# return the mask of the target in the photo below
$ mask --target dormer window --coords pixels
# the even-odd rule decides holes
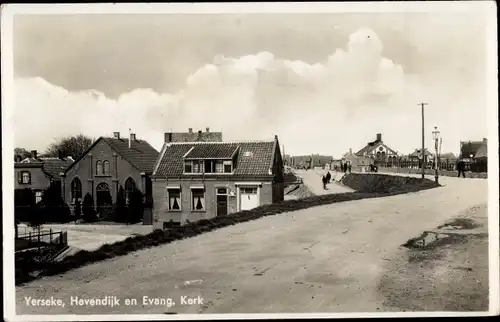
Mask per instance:
[[[230,160],[212,160],[184,160],[184,173],[189,174],[212,174],[229,173],[233,173],[233,162]]]

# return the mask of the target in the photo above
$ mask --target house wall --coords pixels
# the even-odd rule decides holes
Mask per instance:
[[[96,187],[103,182],[108,184],[113,201],[116,201],[117,192],[120,185],[124,186],[126,180],[130,177],[134,180],[137,188],[144,192],[144,181],[141,177],[140,171],[133,166],[119,155],[116,155],[113,150],[104,140],[95,145],[93,149],[81,159],[66,173],[63,186],[65,199],[68,204],[72,205],[71,194],[71,183],[74,178],[78,177],[82,184],[82,199],[89,192],[94,200],[94,205],[96,202]],[[102,161],[106,160],[110,162],[110,176],[96,176],[96,163],[98,160]]]
[[[21,189],[30,188],[33,190],[40,190],[47,189],[50,185],[50,177],[43,171],[41,167],[27,167],[25,168],[14,168],[14,175],[15,189]],[[31,184],[23,184],[18,182],[18,174],[25,171],[30,172],[31,176]]]
[[[228,214],[235,213],[238,211],[238,190],[236,184],[238,182],[252,182],[248,180],[229,181],[213,180],[203,180],[161,180],[153,181],[153,229],[163,229],[163,223],[171,220],[185,224],[187,219],[192,222],[204,219],[209,219],[216,216],[216,188],[227,188],[229,192],[234,191],[234,196],[228,195]],[[191,211],[191,186],[205,186],[205,211],[201,212],[195,211]],[[168,199],[167,186],[180,186],[181,190],[181,211],[168,211]],[[262,183],[259,191],[260,199],[260,205],[273,203],[273,185],[270,181],[266,182],[258,181]]]

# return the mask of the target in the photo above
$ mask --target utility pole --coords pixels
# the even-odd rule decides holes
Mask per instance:
[[[426,178],[425,177],[425,136],[424,109],[425,105],[428,105],[428,103],[421,103],[417,105],[420,105],[421,107],[421,119],[422,125],[421,123],[422,129],[422,134],[421,132],[422,138],[422,147],[421,151],[422,157],[422,166],[421,164],[422,170],[422,179]]]

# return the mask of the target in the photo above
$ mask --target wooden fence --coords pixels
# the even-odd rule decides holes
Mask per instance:
[[[54,232],[51,228],[50,230],[30,231],[16,236],[16,243],[17,245],[16,249],[23,249],[33,247],[44,244],[53,245],[67,245],[67,232],[63,231]]]

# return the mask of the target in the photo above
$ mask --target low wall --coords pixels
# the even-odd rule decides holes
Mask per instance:
[[[421,169],[409,168],[386,167],[379,167],[379,172],[398,173],[421,174]],[[468,178],[487,178],[487,173],[483,172],[479,173],[467,171],[465,175],[467,179]],[[455,171],[451,171],[441,170],[438,175],[442,176],[457,177],[459,172]],[[426,169],[425,172],[426,175],[434,175],[435,173],[434,169]]]
[[[383,174],[357,173],[353,173],[342,176],[341,183],[358,192],[365,193],[395,193],[393,192],[403,193],[416,192],[422,190],[434,188],[437,187],[433,180],[402,176],[396,176]]]

